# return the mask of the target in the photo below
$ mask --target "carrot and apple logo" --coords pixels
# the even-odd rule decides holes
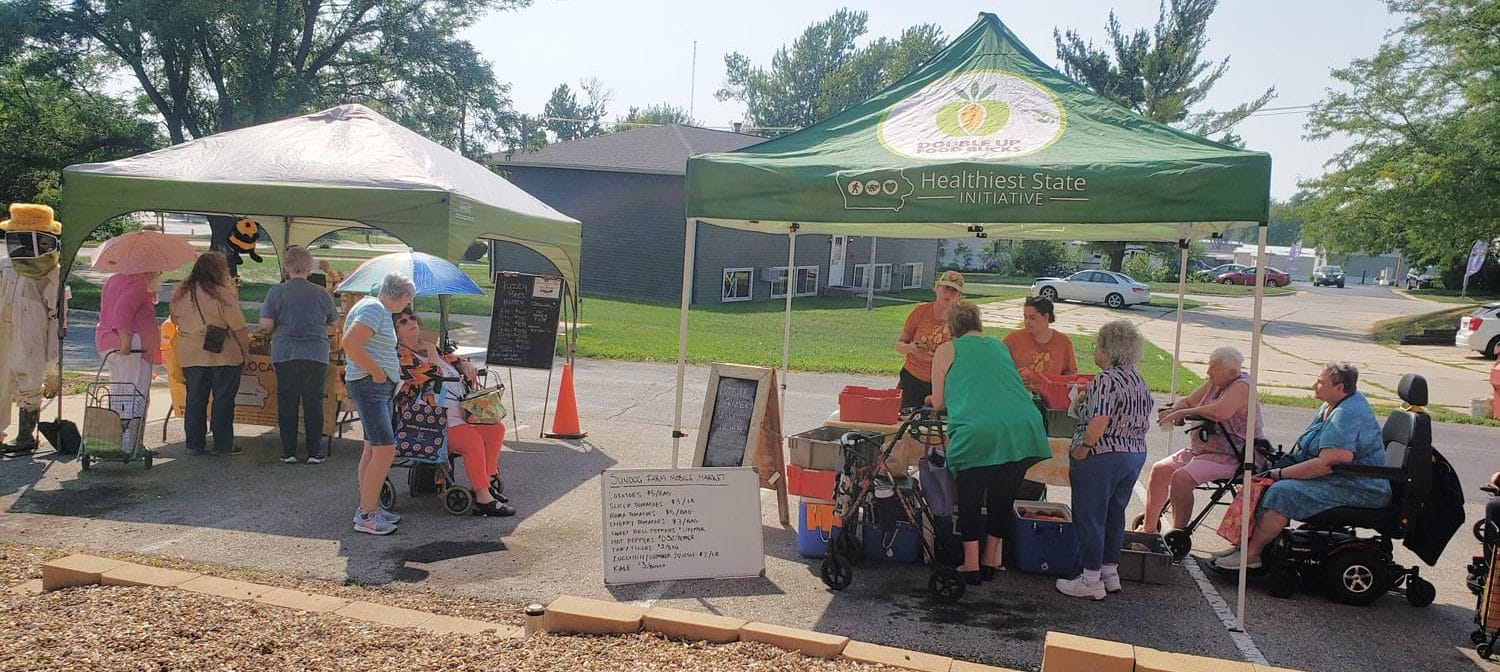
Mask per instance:
[[[894,153],[914,158],[940,160],[981,158],[993,160],[1028,155],[1049,146],[1061,136],[1066,124],[1066,112],[1052,93],[1028,78],[1013,72],[981,70],[967,72],[933,82],[889,108],[877,128],[877,136],[884,146]]]

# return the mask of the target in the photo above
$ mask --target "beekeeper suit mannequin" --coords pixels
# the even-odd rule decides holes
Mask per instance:
[[[0,222],[6,238],[7,255],[0,259],[0,433],[10,426],[12,405],[19,407],[19,427],[14,440],[3,444],[3,452],[17,454],[34,451],[37,446],[36,430],[44,396],[54,396],[56,391],[55,371],[59,356],[57,300],[59,283],[59,238],[63,227],[54,219],[52,209],[46,205],[16,203],[9,206],[9,219]]]

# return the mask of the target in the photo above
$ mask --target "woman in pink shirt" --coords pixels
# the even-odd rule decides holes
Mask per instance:
[[[144,400],[149,393],[154,366],[161,363],[160,334],[155,312],[160,273],[114,274],[105,283],[101,291],[99,321],[95,331],[96,350],[102,355],[117,351],[106,360],[111,383],[132,383],[141,394],[139,403],[130,395],[112,395],[111,408],[120,414],[122,421],[143,417],[145,412]]]

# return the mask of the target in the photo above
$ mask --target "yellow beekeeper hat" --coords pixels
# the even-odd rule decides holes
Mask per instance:
[[[12,203],[9,207],[10,219],[0,221],[0,230],[7,232],[44,232],[56,236],[62,233],[62,224],[54,219],[53,209],[47,205],[24,203]]]

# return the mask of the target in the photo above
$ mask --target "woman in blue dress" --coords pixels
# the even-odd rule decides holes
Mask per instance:
[[[1264,492],[1258,506],[1258,517],[1244,554],[1237,547],[1223,552],[1214,560],[1219,569],[1238,570],[1243,562],[1250,570],[1261,567],[1261,552],[1293,520],[1305,520],[1319,513],[1341,506],[1376,508],[1388,505],[1392,495],[1389,483],[1381,478],[1332,473],[1332,465],[1343,463],[1374,466],[1384,466],[1384,446],[1381,427],[1365,397],[1357,391],[1358,370],[1350,362],[1326,364],[1314,384],[1314,396],[1323,402],[1311,423],[1299,438],[1291,454],[1267,473],[1275,482]]]

